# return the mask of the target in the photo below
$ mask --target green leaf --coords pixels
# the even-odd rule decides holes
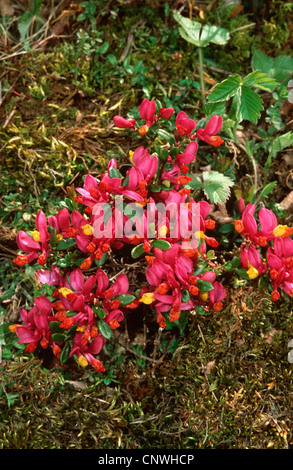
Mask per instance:
[[[122,295],[117,295],[115,298],[118,300],[120,300],[120,306],[124,306],[129,304],[134,301],[136,297],[133,295],[129,294],[126,294]]]
[[[53,334],[54,333],[61,333],[59,332],[64,330],[60,329],[60,322],[58,321],[52,321],[49,323],[49,327]]]
[[[171,248],[171,244],[167,241],[165,240],[157,239],[152,242],[152,246],[153,248],[157,248],[165,251],[170,249]]]
[[[273,77],[279,83],[283,82],[286,78],[289,82],[290,77],[293,71],[293,57],[286,55],[280,55],[275,58],[270,57],[258,49],[254,54],[252,58],[252,66],[253,70],[260,70],[265,73]]]
[[[240,122],[243,120],[248,120],[257,125],[257,122],[260,117],[260,113],[263,109],[262,100],[256,92],[247,86],[243,85],[240,90],[240,105],[237,114],[238,121]]]
[[[264,200],[272,191],[274,187],[277,183],[277,181],[273,181],[273,182],[268,183],[262,190],[258,197],[255,203],[256,204]]]
[[[158,129],[157,134],[158,136],[162,138],[166,141],[171,144],[175,144],[176,143],[174,135],[173,135],[165,130],[166,129]]]
[[[229,223],[225,224],[224,224],[218,229],[219,233],[223,234],[227,234],[233,232],[234,230],[234,225]]]
[[[116,169],[118,168],[114,168],[114,167],[110,169],[108,173],[111,179],[112,178],[121,178],[121,176],[118,170]]]
[[[5,293],[0,296],[0,301],[2,301],[9,298],[14,294],[15,294],[16,288],[15,290],[16,284],[15,282],[12,282],[11,286],[9,288]]]
[[[219,115],[223,116],[225,112],[226,108],[226,103],[223,101],[215,102],[205,103],[204,106],[204,110],[206,118],[209,118],[213,116],[214,115]]]
[[[64,239],[59,242],[56,246],[57,250],[65,250],[71,248],[76,245],[76,243],[75,239],[69,238],[68,239]]]
[[[253,70],[260,70],[265,73],[269,74],[273,66],[274,59],[268,56],[260,50],[256,50],[252,58],[252,66]]]
[[[52,336],[53,341],[58,342],[64,342],[65,338],[66,337],[62,334],[58,333],[54,333]]]
[[[249,276],[248,275],[246,270],[241,268],[237,269],[237,274],[242,278],[246,280],[250,280]]]
[[[246,76],[243,80],[243,84],[248,86],[252,86],[266,91],[273,91],[276,86],[278,86],[278,82],[273,78],[271,77],[266,73],[261,72],[257,70],[253,72]]]
[[[145,252],[143,248],[143,244],[141,243],[137,245],[131,250],[131,252],[132,258],[135,259],[139,258],[142,254],[145,254]]]
[[[198,47],[206,47],[209,43],[213,43],[218,45],[222,45],[226,44],[230,40],[230,36],[229,32],[225,29],[215,25],[203,25],[200,23],[183,16],[175,11],[174,14],[174,19],[180,24],[179,32],[182,38]]]
[[[107,253],[103,253],[103,254],[100,260],[95,259],[95,264],[98,266],[102,266],[105,262],[107,259],[108,255]]]
[[[287,133],[277,137],[272,143],[270,154],[275,155],[281,150],[282,150],[287,147],[292,145],[293,143],[293,134],[291,131],[287,132]]]
[[[188,189],[192,189],[197,190],[203,189],[202,188],[203,183],[201,179],[197,176],[189,175],[189,174],[187,175],[191,177],[194,179],[184,186]]]
[[[214,289],[213,284],[209,282],[204,280],[198,279],[196,283],[196,287],[198,288],[200,292],[208,292]]]
[[[225,203],[230,195],[230,188],[235,184],[230,178],[226,176],[221,173],[214,171],[207,171],[202,173],[203,179],[203,188],[204,192],[208,199],[216,204]]]
[[[188,302],[190,299],[190,294],[188,290],[186,289],[185,289],[182,295],[182,302]]]
[[[98,319],[97,324],[99,331],[104,338],[109,339],[111,338],[112,334],[112,330],[108,324],[104,321],[103,320],[99,320]]]
[[[215,102],[224,101],[229,99],[236,94],[240,86],[241,82],[241,76],[237,74],[229,77],[223,81],[216,85],[212,92],[208,95],[207,100],[210,102]]]
[[[63,363],[65,363],[68,359],[70,354],[71,348],[69,344],[66,344],[63,348],[61,352],[60,358],[60,362]]]

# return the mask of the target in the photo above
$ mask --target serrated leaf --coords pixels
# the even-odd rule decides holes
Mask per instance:
[[[218,115],[223,116],[225,112],[226,108],[226,104],[225,101],[216,101],[218,102],[214,102],[206,103],[204,105],[204,110],[206,118],[209,118],[213,116],[214,115]]]
[[[241,83],[241,79],[240,75],[236,74],[229,77],[223,81],[216,85],[212,92],[208,95],[207,100],[210,102],[216,102],[225,101],[229,99],[236,94],[239,88]]]
[[[256,50],[252,58],[252,66],[253,70],[260,70],[264,72],[269,74],[271,69],[273,65],[273,58],[272,58],[268,56],[260,50]]]
[[[243,120],[248,120],[257,125],[257,122],[260,117],[260,113],[263,109],[262,99],[258,95],[254,90],[243,84],[240,89],[240,105],[237,114],[238,121],[240,122]]]
[[[187,175],[193,177],[192,181],[191,181],[187,184],[184,186],[188,189],[200,190],[202,187],[203,183],[201,179],[197,176]]]
[[[226,176],[221,173],[214,171],[207,171],[203,173],[203,189],[208,199],[216,204],[220,204],[226,202],[226,201],[230,195],[230,188],[235,184],[230,178]]]
[[[243,80],[243,84],[248,86],[252,86],[266,91],[273,91],[276,86],[278,86],[278,82],[272,77],[267,74],[257,70],[247,75]]]
[[[260,70],[265,73],[275,78],[278,83],[280,83],[287,78],[290,79],[290,75],[293,71],[293,57],[286,55],[281,55],[274,58],[268,56],[260,50],[256,50],[254,54],[252,60],[252,68],[255,70]]]

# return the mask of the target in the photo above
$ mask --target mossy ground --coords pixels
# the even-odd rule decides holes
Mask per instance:
[[[135,449],[139,448],[176,449],[285,449],[293,447],[292,420],[292,366],[287,359],[287,345],[292,336],[292,304],[285,299],[282,303],[272,304],[267,293],[251,282],[239,282],[230,276],[224,311],[204,316],[191,316],[184,337],[179,338],[175,331],[163,333],[155,350],[144,348],[158,339],[154,331],[128,319],[127,328],[132,330],[132,340],[128,343],[122,326],[112,350],[108,350],[109,369],[105,379],[70,364],[66,367],[54,366],[49,357],[35,357],[13,349],[10,357],[1,363],[0,426],[0,447],[6,449]],[[1,218],[0,224],[2,321],[16,321],[20,306],[31,300],[32,273],[11,264],[16,252],[15,230],[33,228],[36,213],[42,208],[50,216],[58,210],[71,185],[79,186],[85,173],[98,174],[112,155],[123,159],[131,147],[127,135],[114,133],[111,122],[113,115],[135,108],[146,93],[165,103],[201,114],[201,106],[197,70],[191,48],[180,39],[167,12],[154,2],[135,3],[101,2],[92,34],[89,18],[81,25],[90,37],[78,36],[80,24],[73,6],[72,19],[63,31],[70,38],[49,41],[43,49],[5,59],[1,77],[3,90],[0,110]],[[284,11],[273,1],[271,14],[265,11],[253,37],[245,28],[238,30],[238,38],[221,50],[221,58],[215,48],[207,49],[207,87],[225,78],[220,69],[242,74],[249,73],[251,54],[261,42],[265,52],[276,54],[281,50],[290,50],[290,42],[282,26]],[[253,22],[253,12],[248,9],[233,18],[233,29],[241,28]],[[93,53],[106,39],[117,60]],[[129,62],[119,62],[131,33],[134,37]],[[279,42],[272,50],[270,23]],[[231,21],[220,10],[220,19],[226,28]],[[209,20],[219,19],[219,10],[211,10]],[[63,2],[63,8],[70,10],[70,2]],[[10,53],[3,51],[2,59]]]

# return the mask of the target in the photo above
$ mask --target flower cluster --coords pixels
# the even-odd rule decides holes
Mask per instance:
[[[292,297],[293,295],[293,241],[291,237],[293,231],[293,227],[278,224],[276,215],[270,210],[263,207],[259,209],[258,216],[255,215],[255,205],[249,204],[245,207],[244,201],[241,198],[238,203],[239,210],[242,215],[241,219],[235,221],[235,230],[245,239],[241,245],[240,258],[242,268],[246,269],[250,279],[255,279],[267,273],[270,277],[272,290],[271,297],[273,301],[277,301],[280,297],[280,290]]]
[[[104,366],[97,357],[114,329],[118,328],[130,309],[144,308],[154,315],[160,328],[165,328],[168,322],[180,322],[180,312],[192,311],[207,312],[221,310],[226,295],[224,287],[216,279],[216,274],[209,262],[207,248],[216,248],[219,242],[211,235],[216,223],[208,217],[211,207],[206,201],[195,201],[188,186],[192,178],[189,165],[195,160],[200,141],[217,147],[224,142],[217,134],[222,128],[222,117],[213,115],[204,128],[197,128],[196,123],[182,111],[175,117],[173,108],[157,108],[155,101],[144,99],[139,109],[142,122],[115,115],[114,122],[116,127],[138,132],[138,139],[148,134],[150,128],[169,122],[168,131],[173,124],[174,145],[167,144],[153,152],[141,145],[129,153],[128,169],[125,175],[119,170],[117,159],[111,158],[105,172],[96,178],[89,174],[84,177],[83,185],[74,189],[72,195],[72,205],[76,208],[63,208],[54,216],[47,217],[43,211],[38,213],[36,219],[36,230],[29,232],[20,231],[17,235],[17,243],[21,252],[13,262],[19,266],[34,262],[37,268],[36,275],[41,287],[45,285],[51,286],[52,292],[34,298],[35,305],[29,310],[21,309],[20,314],[23,324],[11,325],[11,330],[16,332],[20,342],[27,343],[27,351],[34,352],[38,346],[45,349],[50,345],[55,355],[63,362],[73,356],[83,368],[89,363],[97,371],[105,371]],[[123,248],[131,259],[138,260],[140,268],[145,276],[144,285],[137,279],[130,288],[127,272],[115,274],[113,260]],[[71,255],[69,264],[60,264],[66,253]]]

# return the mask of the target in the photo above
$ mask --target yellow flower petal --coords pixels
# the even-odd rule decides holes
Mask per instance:
[[[81,356],[83,355],[79,356],[78,361],[77,361],[80,366],[82,367],[86,367],[88,364],[88,363],[87,359],[83,356]]]
[[[155,299],[154,297],[154,293],[146,293],[141,297],[140,302],[141,302],[148,305],[152,303]]]
[[[70,294],[73,293],[73,291],[67,288],[60,288],[59,291],[64,297],[68,297],[66,296]]]
[[[259,274],[257,269],[252,266],[250,266],[250,267],[247,271],[247,275],[248,275],[250,279],[254,279],[258,277]]]
[[[33,236],[34,241],[38,242],[42,241],[40,239],[40,235],[38,231],[35,231],[31,232],[31,234],[32,238]]]
[[[85,235],[89,236],[93,235],[93,229],[91,225],[87,224],[83,226],[82,227],[82,228],[84,232]]]
[[[273,231],[274,236],[277,237],[285,235],[286,232],[288,227],[287,225],[278,225]]]

